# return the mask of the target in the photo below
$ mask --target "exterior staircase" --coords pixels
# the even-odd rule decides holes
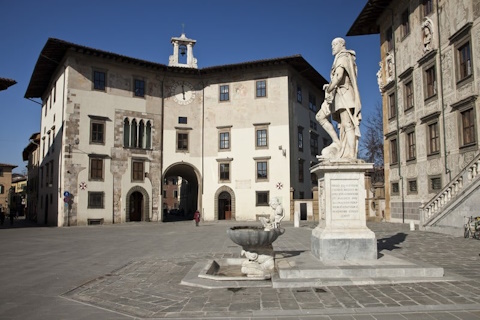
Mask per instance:
[[[463,236],[464,232],[463,227],[469,216],[480,216],[480,152],[457,176],[453,179],[435,196],[427,203],[420,208],[420,229],[448,234],[456,236]]]

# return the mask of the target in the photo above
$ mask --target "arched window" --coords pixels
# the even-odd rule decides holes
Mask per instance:
[[[138,143],[138,148],[144,148],[144,144],[145,138],[144,140],[145,128],[144,121],[142,120],[140,120],[139,125]]]
[[[131,129],[131,135],[130,146],[135,148],[138,147],[137,142],[137,123],[135,119],[132,120]]]
[[[124,123],[124,147],[129,147],[130,145],[130,124],[128,118],[125,118]]]
[[[148,121],[146,127],[146,147],[147,149],[151,149],[151,123],[152,122]]]
[[[4,194],[5,193],[5,189],[4,185],[1,185],[0,183],[0,194]]]

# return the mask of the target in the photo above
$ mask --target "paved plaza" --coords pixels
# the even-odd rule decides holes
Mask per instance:
[[[227,238],[226,229],[231,226],[257,223],[221,222],[202,222],[198,228],[190,221],[163,223],[129,223],[114,225],[62,228],[36,227],[24,221],[15,221],[13,228],[8,223],[0,228],[0,319],[216,319],[336,319],[480,319],[480,241],[420,231],[410,231],[408,225],[385,223],[368,223],[368,227],[376,233],[379,254],[390,252],[444,268],[449,281],[387,284],[356,286],[338,286],[299,288],[272,288],[267,280],[264,287],[207,289],[179,284],[198,261],[240,256],[240,247]],[[274,244],[275,251],[292,252],[305,252],[310,250],[310,237],[314,223],[303,223],[298,229],[288,222],[282,225],[287,230]]]

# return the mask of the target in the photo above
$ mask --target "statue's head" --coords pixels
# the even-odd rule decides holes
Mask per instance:
[[[332,45],[332,55],[336,55],[338,53],[342,50],[345,49],[345,40],[342,38],[338,37],[334,39],[333,38]]]
[[[272,199],[269,204],[271,207],[275,209],[280,203],[278,198],[276,197],[272,198]]]

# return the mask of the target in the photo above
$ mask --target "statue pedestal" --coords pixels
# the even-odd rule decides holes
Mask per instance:
[[[323,178],[324,189],[325,217],[312,232],[311,243],[311,251],[314,256],[322,261],[337,260],[377,260],[377,243],[375,235],[366,225],[365,197],[365,171],[373,168],[373,164],[367,163],[335,162],[323,162],[312,167],[310,171],[316,174],[319,180]],[[323,202],[319,194],[319,205]]]

